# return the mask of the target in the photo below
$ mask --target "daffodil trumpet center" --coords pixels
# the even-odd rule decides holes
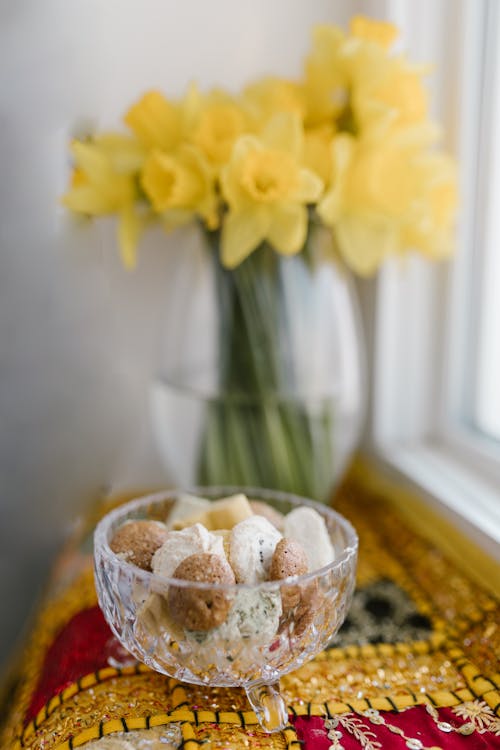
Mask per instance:
[[[244,166],[241,175],[241,186],[254,201],[261,203],[271,203],[285,198],[296,183],[296,167],[293,159],[288,153],[275,151],[262,151],[251,155]]]

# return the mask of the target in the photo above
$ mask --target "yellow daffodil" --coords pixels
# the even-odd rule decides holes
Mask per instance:
[[[233,145],[237,138],[247,130],[247,122],[244,112],[238,104],[229,97],[218,92],[214,92],[201,104],[197,122],[192,135],[192,141],[205,156],[209,163],[217,170],[229,160]]]
[[[427,117],[427,95],[422,82],[422,77],[428,70],[427,66],[410,66],[404,58],[391,55],[389,51],[398,34],[397,28],[391,23],[378,21],[362,16],[356,16],[350,23],[351,36],[347,38],[341,52],[342,65],[350,91],[351,105],[358,128],[363,128],[375,118],[384,118],[390,110],[394,124],[400,125],[421,122]]]
[[[391,52],[398,30],[391,24],[356,15],[347,33],[334,26],[319,26],[314,30],[312,49],[306,61],[304,79],[296,81],[269,76],[252,83],[237,97],[216,89],[204,94],[192,83],[182,98],[170,100],[157,90],[148,91],[124,115],[128,133],[100,133],[88,141],[73,143],[74,167],[70,186],[62,202],[74,211],[93,216],[113,214],[118,217],[118,235],[125,264],[130,268],[135,263],[135,249],[140,230],[151,217],[171,228],[198,217],[210,231],[221,227],[221,260],[227,268],[234,268],[265,240],[281,254],[294,254],[302,248],[307,234],[308,206],[315,205],[320,218],[335,231],[340,251],[349,267],[362,276],[373,272],[386,256],[416,248],[432,259],[448,253],[451,246],[451,230],[457,199],[456,176],[453,161],[435,149],[436,131],[428,120],[428,98],[423,82],[427,67],[410,65],[405,57]]]
[[[76,212],[91,215],[105,215],[119,210],[122,205],[131,203],[134,198],[133,182],[129,174],[119,172],[115,169],[111,159],[105,152],[94,144],[75,141],[70,146],[76,169],[76,177],[73,181],[72,187],[63,198],[63,204]]]
[[[251,117],[256,132],[262,129],[269,120],[278,112],[288,112],[298,114],[302,120],[305,116],[306,106],[303,88],[300,84],[276,77],[265,77],[248,86],[244,90],[242,99]]]
[[[352,18],[350,22],[350,31],[353,36],[360,39],[380,45],[383,49],[388,50],[399,35],[398,29],[391,22],[379,21],[361,15],[357,15]]]
[[[410,125],[424,122],[428,114],[428,98],[421,77],[428,71],[425,66],[411,66],[402,58],[389,58],[384,55],[380,47],[372,47],[371,50],[360,50],[345,62],[351,82],[351,105],[357,130],[361,132],[373,124],[390,116],[394,125]],[[371,71],[368,75],[367,69]]]
[[[370,98],[374,104],[378,104],[385,108],[389,108],[394,114],[394,123],[398,125],[407,125],[424,121],[428,114],[428,97],[422,81],[422,74],[428,71],[426,67],[411,67],[401,58],[392,59],[385,75],[377,86],[370,92],[366,92],[366,96]],[[363,94],[358,97],[357,107],[361,111],[363,106]]]
[[[307,204],[314,203],[321,193],[323,185],[319,177],[301,166],[302,131],[300,121],[296,116],[283,114],[273,118],[260,139],[254,136],[242,136],[235,145],[231,160],[222,174],[222,191],[230,209],[224,220],[222,235],[222,263],[232,269],[240,263],[266,239],[281,254],[295,254],[302,248],[307,232]]]
[[[356,138],[348,134],[340,134],[334,138],[332,146],[332,173],[331,186],[317,207],[317,212],[324,223],[334,228],[340,253],[349,267],[361,275],[368,275],[376,269],[385,255],[395,250],[395,237],[392,224],[384,217],[377,216],[376,212],[366,210],[366,207],[353,205],[350,193],[349,179],[357,148]]]
[[[341,58],[345,36],[342,30],[334,26],[318,26],[313,31],[313,48],[306,61],[305,70],[305,81],[303,89],[306,105],[305,124],[309,127],[317,127],[326,123],[330,124],[339,116],[346,106],[348,99],[347,81],[341,62]]]
[[[143,164],[147,154],[147,150],[137,139],[126,134],[111,132],[104,132],[94,136],[92,141],[101,151],[107,155],[115,171],[124,174],[135,174],[139,172]]]
[[[141,143],[149,149],[157,148],[166,151],[171,151],[179,144],[182,133],[182,127],[181,114],[178,106],[167,99],[159,91],[150,91],[143,95],[140,100],[129,109],[124,118],[124,122],[134,133]]]
[[[399,125],[423,122],[427,116],[428,107],[427,96],[421,77],[429,70],[426,66],[410,66],[404,58],[392,56],[388,49],[398,34],[394,26],[359,16],[351,23],[351,34],[346,36],[339,28],[327,26],[321,26],[315,29],[313,36],[313,49],[306,63],[306,81],[305,88],[308,104],[307,125],[316,125],[337,120],[338,129],[358,134],[378,120],[383,120],[390,114],[394,122]]]
[[[331,153],[331,144],[334,133],[334,128],[330,125],[323,125],[323,126],[306,130],[304,135],[303,154],[303,165],[317,174],[326,186],[330,183],[332,164]]]
[[[318,213],[324,222],[335,229],[340,251],[349,267],[361,275],[370,275],[387,256],[401,251],[404,247],[404,226],[425,195],[429,180],[423,167],[427,158],[426,151],[436,134],[432,128],[421,126],[396,130],[388,127],[370,133],[365,138],[357,139],[347,133],[333,137],[332,156],[333,163],[331,186],[318,206]]]
[[[75,164],[74,176],[70,190],[62,197],[62,202],[65,206],[78,213],[94,216],[117,214],[119,218],[118,237],[124,265],[130,269],[135,263],[135,251],[141,227],[141,220],[135,208],[136,194],[134,170],[139,161],[132,158],[135,146],[129,139],[122,141],[120,135],[117,140],[103,136],[95,142],[84,143],[76,141],[70,146]]]
[[[453,239],[451,231],[454,222],[457,209],[458,197],[456,165],[451,158],[443,154],[432,153],[423,158],[419,166],[422,173],[422,191],[419,199],[409,214],[403,228],[403,242],[406,247],[418,250],[431,259],[439,259],[449,256],[453,250]]]
[[[210,169],[201,153],[192,146],[183,144],[175,153],[171,154],[160,151],[153,151],[145,163],[141,178],[141,184],[155,211],[163,216],[165,223],[168,228],[184,223],[197,215],[202,217],[209,229],[215,229],[218,224],[218,208],[213,179]]]

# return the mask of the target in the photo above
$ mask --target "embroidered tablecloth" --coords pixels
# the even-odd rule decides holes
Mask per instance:
[[[347,621],[329,649],[280,681],[289,709],[289,725],[284,731],[268,737],[260,728],[242,690],[212,689],[180,683],[156,673],[141,664],[133,663],[112,635],[97,606],[91,563],[91,533],[96,517],[87,520],[59,560],[17,674],[15,690],[11,690],[0,747],[6,750],[70,750],[107,735],[139,731],[162,739],[177,731],[184,750],[199,748],[266,748],[358,750],[442,748],[448,750],[500,747],[500,603],[489,586],[482,586],[464,571],[468,566],[454,564],[439,547],[418,534],[388,498],[364,481],[350,479],[340,491],[335,506],[356,525],[360,540],[358,587]]]

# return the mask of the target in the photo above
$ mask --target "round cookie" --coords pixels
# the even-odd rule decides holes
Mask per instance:
[[[281,580],[291,576],[305,575],[308,571],[308,562],[306,553],[300,542],[285,537],[278,542],[275,548],[272,559],[270,569],[270,580]]]
[[[283,605],[283,613],[280,620],[278,632],[281,633],[288,632],[290,638],[301,637],[314,621],[317,612],[321,605],[322,599],[317,582],[314,579],[312,582],[292,587],[293,591],[289,596],[289,607],[287,610]],[[282,592],[282,602],[283,600],[283,590]]]
[[[270,569],[270,580],[282,580],[292,576],[299,576],[308,573],[308,561],[306,553],[301,544],[295,540],[291,539],[283,538],[277,544],[273,554]],[[282,608],[285,615],[292,609],[298,605],[301,600],[302,591],[300,585],[295,586],[285,585],[281,587]]]
[[[190,630],[201,631],[208,631],[220,625],[225,621],[232,604],[232,597],[222,590],[214,589],[200,589],[192,587],[184,587],[172,585],[169,589],[168,596],[168,603],[172,619],[180,625]],[[209,553],[196,553],[183,560],[174,571],[174,578],[201,583],[228,584],[235,584],[234,574],[230,566],[222,556]]]
[[[285,516],[274,508],[263,501],[257,500],[250,500],[249,503],[254,514],[264,517],[277,529],[281,532],[283,531],[284,521]]]
[[[162,522],[147,520],[132,520],[124,523],[115,533],[110,543],[111,550],[125,560],[147,571],[151,571],[153,554],[164,544],[168,534],[166,526]]]
[[[293,630],[296,637],[301,637],[313,622],[316,614],[321,605],[323,598],[316,579],[302,588],[300,602],[295,613]]]

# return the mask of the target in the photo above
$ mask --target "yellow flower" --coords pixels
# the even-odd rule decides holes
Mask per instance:
[[[303,165],[317,174],[326,186],[330,183],[332,166],[331,151],[331,144],[334,133],[334,128],[328,124],[323,126],[309,129],[305,131],[304,137],[303,154]]]
[[[91,215],[103,215],[112,213],[119,210],[121,206],[132,202],[134,198],[133,180],[129,174],[120,172],[116,170],[109,155],[94,143],[90,142],[86,143],[75,141],[69,146],[74,159],[75,169],[71,188],[65,195],[62,200],[67,207],[76,212]]]
[[[302,129],[299,118],[292,115],[282,114],[273,118],[260,139],[254,136],[242,136],[235,145],[231,160],[222,173],[222,191],[230,209],[224,220],[222,235],[222,263],[229,268],[234,268],[266,239],[281,254],[295,254],[302,248],[307,232],[307,205],[316,201],[321,193],[323,185],[321,180],[312,172],[301,166]]]
[[[334,119],[338,117],[345,107],[348,100],[348,89],[346,76],[341,62],[343,47],[346,38],[344,33],[338,26],[317,26],[313,31],[313,45],[311,53],[306,60],[305,71],[304,95],[306,104],[305,124],[309,127],[315,127],[327,123],[331,124]]]
[[[124,118],[124,122],[128,125],[140,141],[149,149],[155,148],[170,151],[178,145],[182,134],[182,125],[179,107],[168,100],[159,91],[150,91],[142,96],[140,100],[129,109]]]
[[[135,263],[135,251],[141,227],[141,220],[134,206],[136,198],[135,178],[131,163],[137,164],[130,155],[134,153],[135,145],[128,139],[121,141],[121,151],[116,140],[103,136],[96,142],[83,143],[76,141],[72,143],[71,148],[75,164],[75,168],[70,189],[62,198],[62,203],[70,209],[78,213],[96,216],[111,214],[117,214],[119,219],[118,228],[118,236],[123,260],[126,267],[133,267]]]
[[[378,44],[385,49],[389,49],[399,34],[397,27],[388,22],[379,21],[360,15],[352,18],[350,22],[350,29],[352,36],[371,42]]]
[[[346,133],[335,136],[332,148],[333,167],[331,185],[318,207],[318,213],[324,222],[335,229],[340,251],[349,267],[361,275],[370,275],[388,255],[406,250],[411,217],[418,215],[420,224],[426,216],[429,220],[433,200],[438,211],[438,193],[433,199],[429,193],[430,175],[428,148],[436,134],[432,128],[422,125],[404,129],[378,128],[359,140]]]
[[[146,93],[129,109],[124,118],[130,134],[102,133],[91,141],[72,145],[75,162],[71,185],[62,201],[74,211],[90,215],[117,214],[121,250],[127,267],[134,264],[136,240],[145,221],[154,216],[170,228],[199,217],[210,231],[218,228],[222,220],[221,261],[229,268],[234,268],[265,240],[283,255],[299,252],[306,238],[308,220],[307,205],[316,205],[323,222],[335,229],[341,254],[356,273],[371,274],[387,255],[415,248],[430,257],[440,257],[451,250],[451,230],[457,202],[456,174],[452,159],[430,150],[436,139],[436,131],[428,121],[428,102],[423,77],[428,70],[390,52],[398,30],[391,24],[356,15],[351,21],[349,34],[334,26],[321,25],[314,30],[312,50],[306,61],[304,81],[298,82],[267,76],[246,87],[238,97],[217,89],[203,95],[193,83],[182,98],[171,101],[155,89]]]
[[[390,116],[395,124],[402,125],[423,122],[427,116],[428,105],[426,92],[421,79],[427,71],[426,66],[410,66],[404,58],[391,56],[388,49],[397,33],[394,26],[358,16],[351,25],[351,34],[346,37],[338,27],[320,26],[314,30],[312,51],[306,62],[306,78],[305,89],[308,105],[306,124],[312,126],[337,120],[338,129],[358,134],[375,123]]]
[[[266,77],[246,87],[243,93],[243,101],[249,112],[256,129],[260,129],[273,116],[280,112],[288,112],[297,114],[303,120],[306,108],[303,88],[297,83],[276,77]]]
[[[426,119],[428,112],[428,96],[422,82],[422,72],[425,72],[426,68],[412,68],[403,59],[393,59],[384,79],[372,93],[373,98],[395,112],[394,122],[399,125],[421,122]],[[358,103],[359,108],[362,103]]]
[[[228,97],[215,94],[208,97],[206,102],[201,108],[198,121],[192,137],[193,142],[202,152],[210,163],[217,169],[228,161],[230,156],[233,145],[237,138],[244,133],[247,128],[245,115],[239,106]]]
[[[196,213],[203,218],[210,229],[215,229],[218,224],[217,202],[212,175],[209,168],[202,155],[191,145],[182,145],[174,155],[154,150],[145,163],[141,178],[141,184],[156,212],[163,214],[167,226],[172,227],[189,221]]]
[[[143,145],[134,137],[124,134],[112,132],[104,132],[93,137],[92,142],[103,152],[108,156],[115,171],[123,174],[138,173],[143,165],[147,152]]]
[[[369,55],[362,52],[351,57],[348,62],[349,74],[352,82],[351,93],[351,104],[357,128],[361,131],[376,122],[389,117],[395,125],[408,125],[424,122],[428,114],[428,97],[422,81],[422,76],[428,69],[424,67],[412,67],[402,58],[385,58],[378,48],[373,48]],[[372,70],[368,75],[366,70]]]
[[[449,256],[453,251],[453,237],[451,231],[456,216],[458,197],[456,165],[451,158],[443,154],[436,154],[432,153],[422,160],[419,166],[423,187],[420,197],[409,214],[403,230],[403,240],[406,246],[417,249],[431,259],[439,259]]]

